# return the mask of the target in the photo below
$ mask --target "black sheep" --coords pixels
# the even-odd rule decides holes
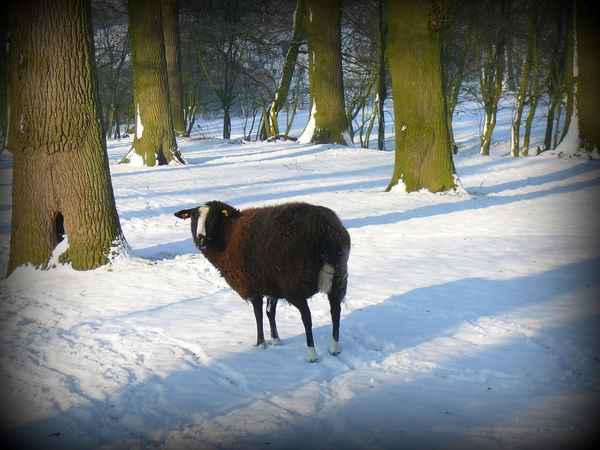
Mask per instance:
[[[253,304],[257,327],[257,346],[266,347],[263,331],[263,297],[267,296],[267,316],[269,320],[273,346],[280,343],[275,321],[277,299],[284,299],[299,309],[305,330],[308,349],[307,362],[314,362],[318,358],[314,347],[311,316],[307,300],[318,292],[326,293],[330,303],[333,330],[330,354],[337,355],[341,350],[339,343],[339,329],[341,306],[347,288],[347,265],[350,247],[350,236],[335,213],[328,208],[302,203],[291,203],[274,206],[248,209],[240,211],[223,202],[211,201],[202,206],[176,212],[175,216],[184,219],[191,218],[191,230],[195,245],[217,269],[231,287],[244,299]]]

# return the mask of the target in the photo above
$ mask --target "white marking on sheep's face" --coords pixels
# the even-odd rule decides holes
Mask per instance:
[[[196,230],[194,230],[194,234],[195,234],[197,239],[202,240],[206,235],[206,221],[210,208],[205,205],[198,208],[198,219],[196,225]]]

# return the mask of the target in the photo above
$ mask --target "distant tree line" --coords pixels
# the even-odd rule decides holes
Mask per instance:
[[[452,116],[464,108],[481,112],[481,155],[489,155],[499,108],[511,108],[511,156],[529,155],[532,124],[545,119],[544,149],[555,147],[567,134],[576,137],[576,147],[590,153],[600,148],[600,57],[600,27],[596,26],[594,4],[577,0],[130,0],[57,0],[50,2],[12,0],[0,23],[4,52],[0,61],[0,126],[3,146],[13,153],[12,213],[9,273],[24,263],[46,269],[53,249],[67,238],[69,246],[60,259],[81,270],[97,267],[128,247],[119,225],[108,165],[106,138],[119,137],[121,132],[134,133],[131,149],[121,162],[146,165],[187,164],[177,145],[176,136],[189,136],[199,116],[222,118],[222,138],[231,137],[231,116],[242,116],[244,139],[295,139],[307,143],[359,144],[367,148],[374,125],[378,123],[378,149],[385,149],[386,114],[391,118],[395,144],[395,165],[387,191],[402,182],[408,192],[423,189],[438,193],[458,188],[451,152],[456,151],[452,130]],[[301,137],[287,136],[297,109],[310,111],[309,120]]]
[[[498,109],[512,108],[511,156],[528,155],[532,126],[545,119],[546,127],[543,149],[555,148],[565,134],[570,119],[567,69],[568,55],[567,36],[573,4],[567,0],[451,0],[433,2],[439,10],[439,17],[433,26],[440,28],[443,38],[443,71],[449,123],[455,113],[465,109],[482,111],[481,136],[481,154],[489,155]],[[198,116],[222,118],[221,137],[231,137],[231,116],[243,117],[243,132],[246,139],[265,139],[275,135],[286,134],[297,110],[310,108],[310,84],[308,79],[309,53],[302,10],[307,7],[297,0],[179,0],[178,17],[182,95],[180,99],[181,121],[177,135],[189,135]],[[391,85],[385,51],[387,27],[386,4],[380,0],[343,0],[341,12],[341,48],[345,114],[349,136],[357,145],[368,146],[374,125],[380,130],[378,148],[384,149],[385,111],[389,121],[393,107],[388,99]],[[92,4],[100,88],[107,135],[112,138],[133,130],[135,126],[130,43],[126,2],[94,0]],[[286,114],[277,121],[273,120],[282,110]]]

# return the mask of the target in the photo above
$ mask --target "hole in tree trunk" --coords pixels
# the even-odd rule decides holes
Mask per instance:
[[[64,229],[64,218],[62,214],[63,213],[58,212],[56,215],[55,223],[55,227],[58,244],[59,243],[64,239],[65,230]]]

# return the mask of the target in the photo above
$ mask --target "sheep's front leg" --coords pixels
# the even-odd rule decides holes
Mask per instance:
[[[267,299],[267,306],[266,310],[267,312],[267,316],[269,320],[271,332],[271,341],[272,345],[280,345],[281,341],[278,335],[275,318],[278,299],[269,297]]]
[[[255,298],[251,300],[254,310],[255,317],[257,328],[257,347],[266,348],[266,345],[264,337],[263,326],[263,313],[262,308],[263,304],[263,300],[262,296]]]

